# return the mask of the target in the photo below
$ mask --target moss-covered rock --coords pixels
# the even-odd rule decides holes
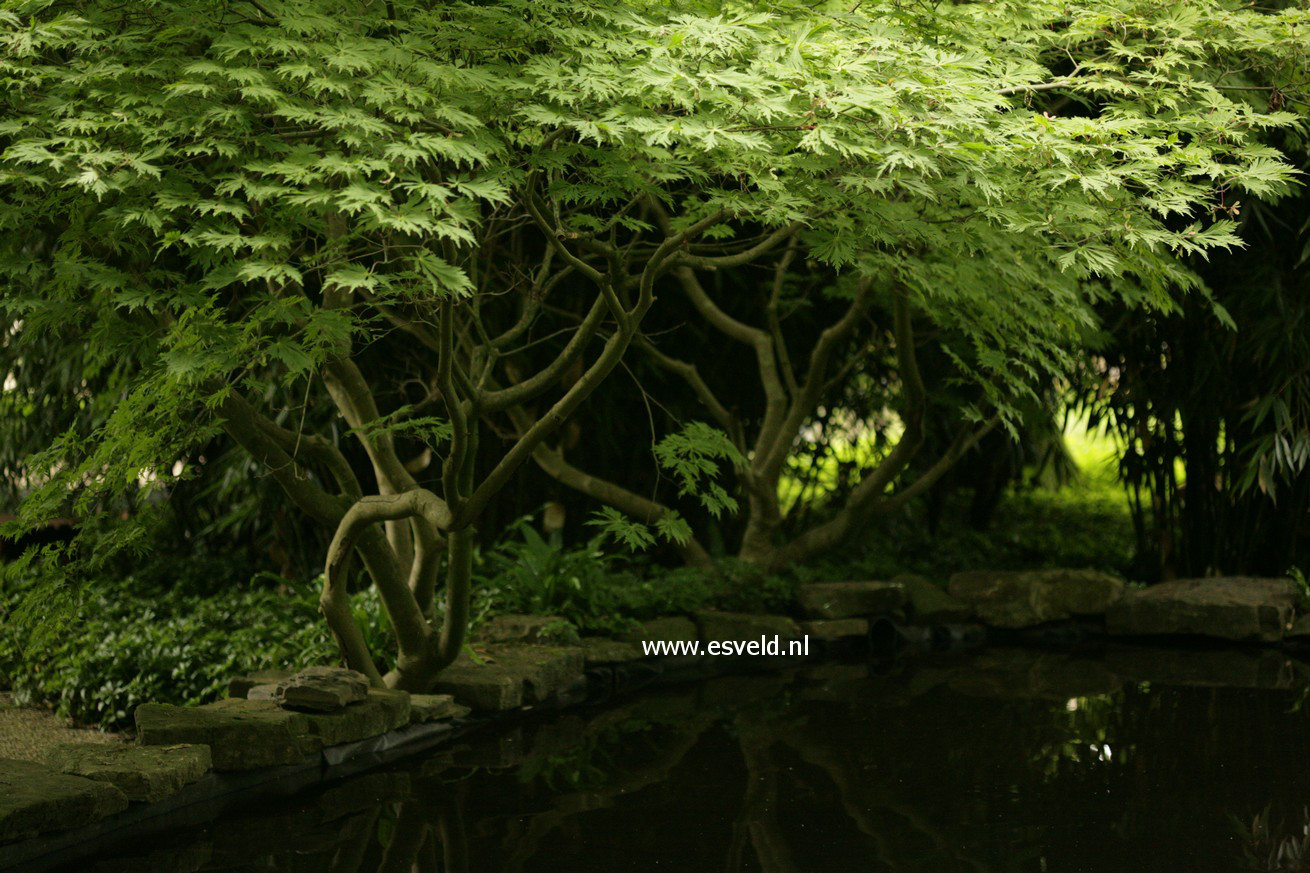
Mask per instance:
[[[1217,577],[1213,578],[1175,580],[1129,593],[1107,613],[1107,628],[1110,633],[1124,635],[1201,635],[1233,640],[1278,641],[1290,629],[1299,595],[1294,585],[1286,578]]]
[[[109,783],[122,791],[131,801],[156,802],[174,794],[184,786],[200,779],[211,770],[211,754],[209,746],[184,744],[157,746],[116,745],[84,743],[71,743],[58,745],[47,754],[47,762],[54,771]]]
[[[943,587],[922,576],[905,574],[895,577],[892,581],[903,586],[907,597],[907,611],[909,620],[917,624],[930,625],[950,624],[971,621],[974,617],[974,610],[968,605],[949,594]]]
[[[292,671],[280,670],[262,670],[230,680],[228,688],[228,698],[246,698],[252,688],[259,686],[274,686],[293,675]]]
[[[501,645],[486,646],[480,656],[481,664],[464,654],[440,674],[433,692],[451,695],[459,703],[477,711],[495,712],[513,709],[525,704],[541,702],[561,692],[583,677],[584,655],[580,648],[533,645]]]
[[[579,643],[583,651],[586,666],[605,664],[625,663],[642,659],[644,655],[639,644],[631,642],[600,637],[585,637]]]
[[[1033,571],[968,571],[954,574],[949,581],[948,594],[972,608],[981,622],[994,627],[1015,629],[1082,616],[1099,616],[1124,596],[1123,580],[1098,571],[1060,569]]]
[[[852,581],[848,582],[814,583],[801,586],[797,598],[798,605],[807,617],[819,619],[837,619],[885,615],[895,612],[903,607],[906,601],[906,591],[899,583],[878,581]]]
[[[814,620],[799,622],[799,627],[804,634],[826,642],[839,642],[845,640],[868,638],[869,632],[869,621],[862,618],[848,618],[850,619]]]
[[[801,639],[803,633],[794,621],[784,616],[760,614],[705,611],[696,614],[700,640],[705,643],[716,642],[759,642],[762,637],[769,639],[779,637],[785,646],[788,641]]]
[[[410,715],[410,695],[403,691],[369,688],[365,699],[350,704],[335,712],[306,713],[310,734],[320,740],[324,747],[357,741],[380,735],[408,724]]]
[[[122,791],[109,783],[55,772],[49,768],[32,762],[6,759],[0,759],[0,844],[37,836],[41,833],[83,826],[126,809],[130,802]]]
[[[658,641],[662,640],[696,642],[699,638],[699,633],[695,622],[688,618],[680,616],[668,616],[644,622],[637,628],[619,635],[620,640],[639,643],[643,641]]]
[[[308,756],[319,753],[324,743],[311,733],[309,719],[306,714],[285,710],[273,702],[230,698],[200,707],[183,707],[161,704],[144,704],[137,708],[135,715],[139,744],[151,746],[183,744],[207,745],[211,749],[213,769],[217,771],[243,770],[305,762]]]
[[[466,716],[470,711],[468,707],[458,704],[450,694],[427,694],[423,695],[413,694],[410,698],[410,721],[415,724],[428,723],[460,718]]]
[[[486,644],[503,643],[565,645],[577,643],[579,637],[576,629],[566,620],[557,616],[502,614],[491,618],[477,630],[476,640]]]

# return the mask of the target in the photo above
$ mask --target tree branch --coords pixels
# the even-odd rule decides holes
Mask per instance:
[[[603,299],[598,296],[583,321],[574,332],[565,347],[549,365],[528,378],[506,388],[486,392],[479,407],[488,412],[497,412],[530,400],[549,388],[580,356],[600,325],[607,308]]]
[[[340,577],[342,569],[359,537],[374,523],[414,518],[422,520],[434,530],[450,529],[451,513],[445,501],[425,489],[416,488],[400,494],[369,496],[358,501],[344,513],[329,546],[324,574],[324,585],[320,600],[321,606],[349,664],[358,670],[359,650],[364,644],[349,608],[348,595]],[[396,634],[401,659],[421,657],[428,634],[428,625],[410,587],[395,574],[374,575],[374,581]],[[374,667],[371,678],[381,681]],[[367,666],[373,665],[369,656]]]
[[[569,464],[564,458],[562,452],[542,445],[533,452],[533,459],[544,472],[564,485],[611,506],[645,524],[652,524],[672,510],[668,507],[623,488],[616,484],[585,473]],[[698,566],[712,566],[712,559],[702,545],[694,537],[685,544],[673,544],[687,564]]]
[[[731,255],[719,256],[699,256],[684,252],[677,255],[676,259],[678,264],[686,267],[709,270],[739,266],[749,263],[776,247],[781,242],[790,238],[799,231],[801,227],[797,222],[777,229],[768,235],[759,243],[749,248]]]

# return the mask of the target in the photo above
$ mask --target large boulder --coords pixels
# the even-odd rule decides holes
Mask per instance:
[[[948,585],[949,595],[974,610],[979,620],[993,627],[1015,629],[1082,616],[1100,616],[1124,595],[1124,582],[1107,574],[1089,570],[1058,569],[1034,571],[970,571],[953,574]]]
[[[837,619],[884,615],[897,611],[905,605],[907,596],[904,586],[893,582],[871,581],[815,583],[800,586],[797,599],[799,606],[807,617],[819,619]]]
[[[122,791],[109,783],[55,772],[42,765],[26,761],[0,759],[0,844],[29,838],[44,832],[79,827],[124,810],[128,807],[129,801]]]
[[[309,718],[306,714],[285,710],[272,701],[229,698],[199,707],[186,707],[149,703],[138,706],[135,715],[139,744],[150,746],[188,744],[208,745],[211,749],[213,769],[217,771],[244,770],[305,762],[308,756],[321,752],[323,742],[311,733]]]
[[[1233,640],[1278,641],[1291,627],[1299,594],[1291,580],[1282,578],[1216,577],[1212,578],[1174,580],[1129,593],[1107,612],[1107,630],[1113,634],[1137,636],[1158,635],[1200,635]]]
[[[58,745],[48,752],[46,761],[55,771],[113,784],[131,801],[156,802],[174,794],[184,786],[202,778],[211,769],[211,752],[208,746],[183,744],[162,746],[108,745],[92,743],[67,743]]]
[[[370,685],[367,677],[357,671],[338,667],[314,666],[303,670],[277,683],[274,698],[284,708],[315,712],[331,712],[343,709],[349,704],[364,700],[368,693]]]
[[[916,624],[931,625],[952,624],[973,621],[974,609],[949,594],[942,585],[937,584],[922,576],[910,574],[904,574],[894,578],[891,582],[902,585],[906,593],[908,618]]]

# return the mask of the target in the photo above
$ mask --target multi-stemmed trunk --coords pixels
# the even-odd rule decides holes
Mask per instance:
[[[525,212],[547,240],[537,283],[523,295],[518,319],[497,337],[487,335],[476,293],[471,304],[445,299],[436,305],[435,330],[421,312],[406,313],[392,304],[334,289],[324,290],[324,308],[372,305],[391,323],[417,340],[435,359],[432,400],[443,405],[452,433],[435,491],[421,485],[400,456],[369,381],[345,343],[320,370],[334,407],[359,441],[369,461],[377,493],[367,495],[346,456],[330,441],[280,426],[237,391],[229,394],[221,409],[227,433],[265,465],[299,508],[334,533],[327,555],[320,604],[345,664],[367,675],[373,684],[424,691],[463,648],[468,617],[474,533],[483,511],[524,461],[547,450],[546,441],[621,361],[653,303],[655,285],[683,244],[731,217],[725,212],[710,213],[678,232],[666,227],[663,237],[639,252],[594,240],[578,254],[565,245],[566,234],[548,217],[530,176],[524,197]],[[569,273],[587,279],[597,295],[562,350],[543,368],[527,376],[515,368],[502,375],[510,348],[540,314],[544,296]],[[398,643],[394,669],[382,675],[349,606],[349,576],[356,557],[375,586]],[[474,461],[482,427],[502,416],[512,421],[518,436],[487,473],[477,473]],[[533,407],[575,367],[582,372],[543,412]],[[594,360],[583,366],[584,352],[606,323],[611,328]],[[445,606],[438,612],[434,599],[444,563]],[[565,265],[551,271],[557,257]]]
[[[995,422],[962,429],[945,451],[911,482],[889,492],[916,456],[923,443],[926,390],[917,364],[911,303],[905,293],[895,292],[892,302],[892,338],[900,383],[902,433],[898,442],[873,469],[868,470],[829,519],[802,531],[786,531],[779,490],[791,454],[803,430],[858,359],[859,329],[865,326],[874,300],[870,281],[862,280],[842,315],[823,329],[809,352],[803,372],[794,367],[778,314],[784,281],[798,251],[794,227],[777,231],[760,244],[761,252],[785,240],[789,244],[778,260],[761,327],[737,319],[720,307],[702,284],[698,271],[737,266],[747,261],[735,256],[715,257],[680,254],[672,273],[686,298],[704,322],[729,339],[747,346],[754,352],[759,385],[765,400],[763,417],[752,434],[743,420],[717,397],[694,363],[668,355],[644,338],[637,344],[657,365],[682,379],[712,420],[731,439],[747,462],[733,471],[744,500],[744,528],[737,557],[769,573],[823,554],[849,540],[871,516],[897,509],[935,483]],[[559,481],[649,524],[671,508],[571,465],[560,450],[542,447],[533,455],[540,467]],[[689,564],[709,564],[708,551],[694,538],[678,547]],[[842,350],[848,353],[843,364],[835,361]]]

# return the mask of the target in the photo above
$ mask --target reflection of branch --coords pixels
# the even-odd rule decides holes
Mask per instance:
[[[773,758],[774,737],[768,727],[761,727],[755,719],[739,716],[735,721],[741,751],[747,774],[742,810],[734,827],[735,833],[741,825],[749,835],[757,858],[764,873],[792,873],[797,870],[785,838],[780,829],[776,813],[778,805],[778,767]],[[730,852],[726,869],[735,870],[741,868],[731,866],[733,858]]]
[[[832,748],[827,744],[800,731],[789,731],[782,736],[783,741],[794,748],[803,760],[824,770],[836,787],[843,807],[857,828],[877,842],[880,860],[890,869],[897,869],[896,853],[889,850],[886,837],[872,819],[871,812],[880,808],[888,810],[910,824],[918,832],[927,838],[942,855],[968,864],[982,873],[990,869],[989,865],[977,859],[960,855],[955,841],[947,839],[936,827],[906,803],[895,798],[884,789],[875,797],[872,790],[874,786],[860,774],[851,772],[852,762],[847,750]]]
[[[376,821],[380,810],[379,806],[374,805],[361,814],[366,818],[364,826],[359,828],[346,844],[337,850],[332,860],[328,873],[358,873],[364,860],[365,856],[373,842]]]
[[[422,848],[430,836],[431,824],[426,815],[422,804],[412,801],[401,802],[395,826],[378,869],[378,873],[409,873],[416,865]]]
[[[576,814],[610,806],[615,797],[632,794],[650,785],[666,781],[670,773],[699,741],[704,732],[715,722],[717,714],[711,710],[700,710],[697,715],[698,723],[681,725],[675,742],[661,753],[656,760],[632,771],[621,773],[609,784],[601,788],[556,797],[553,809],[532,817],[528,829],[516,842],[513,850],[501,868],[506,871],[521,871],[526,863],[535,857],[541,840]]]

